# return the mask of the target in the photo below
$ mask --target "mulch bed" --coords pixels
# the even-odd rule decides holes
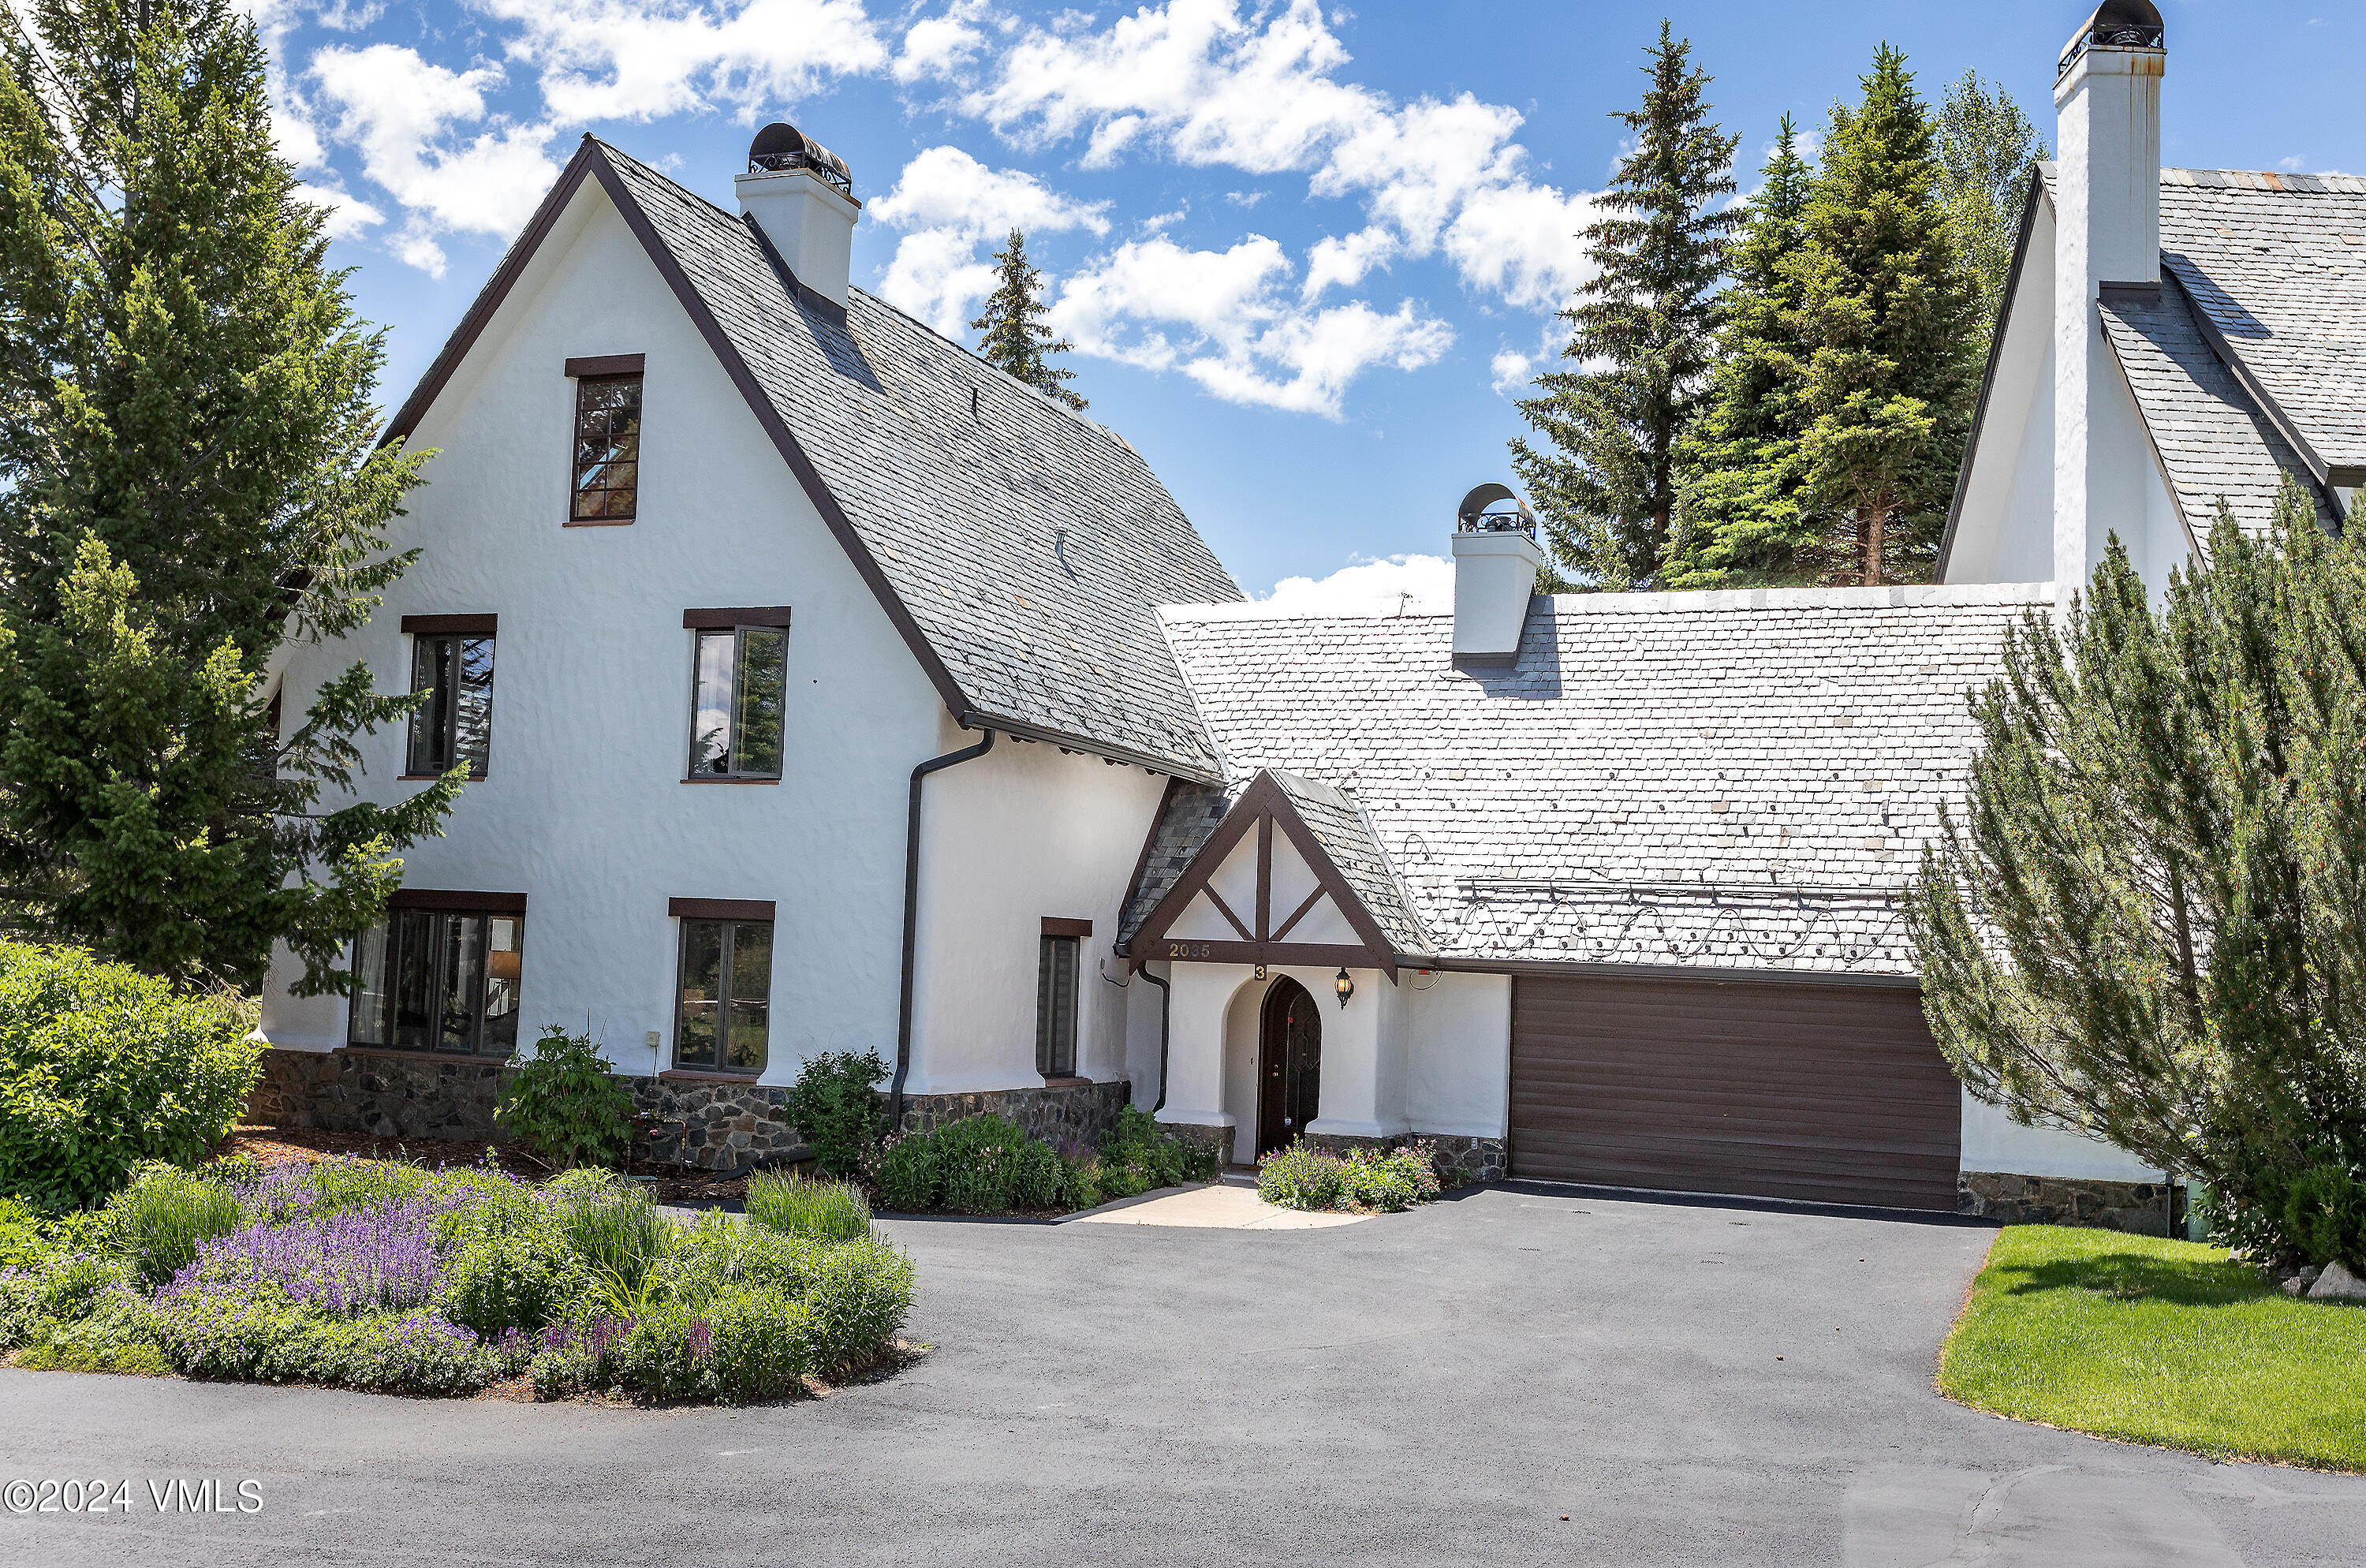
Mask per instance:
[[[360,1134],[242,1122],[216,1152],[224,1156],[246,1156],[265,1166],[291,1163],[311,1164],[329,1157],[408,1159],[427,1167],[481,1165],[488,1145],[467,1140],[396,1138]],[[625,1174],[644,1179],[655,1201],[664,1203],[740,1201],[746,1197],[747,1178],[721,1178],[715,1173],[638,1161],[626,1168]],[[558,1169],[513,1145],[491,1145],[501,1169],[515,1179],[533,1181],[546,1180]]]

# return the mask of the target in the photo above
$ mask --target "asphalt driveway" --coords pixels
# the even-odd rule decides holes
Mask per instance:
[[[1934,1350],[1993,1233],[1953,1224],[1627,1201],[1541,1190],[1494,1190],[1368,1224],[1296,1232],[894,1222],[921,1268],[916,1334],[937,1348],[897,1377],[812,1402],[735,1413],[401,1400],[324,1392],[0,1371],[0,1477],[129,1479],[133,1506],[100,1516],[0,1516],[0,1562],[11,1564],[746,1563],[1680,1563],[2209,1565],[2350,1562],[2366,1529],[2366,1481],[2206,1461],[2005,1422],[1949,1404],[1930,1391]],[[259,1512],[157,1510],[152,1483],[208,1478],[224,1510],[252,1479]]]

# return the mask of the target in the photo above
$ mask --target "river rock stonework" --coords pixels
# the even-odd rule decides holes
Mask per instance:
[[[1120,1111],[1131,1100],[1131,1083],[1121,1081],[1051,1085],[1000,1090],[928,1095],[907,1095],[898,1131],[907,1134],[933,1132],[952,1122],[982,1114],[997,1114],[1008,1118],[1029,1135],[1054,1145],[1071,1143],[1092,1148],[1114,1126]]]
[[[2006,1224],[2047,1224],[2105,1229],[2157,1235],[2184,1233],[2185,1205],[2182,1190],[2160,1182],[2140,1183],[2076,1178],[2039,1177],[2006,1173],[1966,1172],[1959,1177],[1958,1213]]]

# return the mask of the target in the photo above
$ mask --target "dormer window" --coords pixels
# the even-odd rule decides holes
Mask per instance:
[[[628,524],[637,517],[640,457],[643,355],[622,355],[568,360],[567,368],[577,387],[569,525]]]

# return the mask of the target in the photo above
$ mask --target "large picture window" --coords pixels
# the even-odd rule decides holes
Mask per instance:
[[[675,900],[675,912],[681,916],[678,998],[673,1065],[680,1068],[751,1075],[762,1072],[767,1057],[773,932],[770,904],[737,905],[708,900]]]
[[[426,698],[411,717],[407,770],[412,775],[439,775],[464,762],[472,777],[485,777],[489,764],[496,618],[490,615],[405,616],[402,628],[413,636],[411,692]]]
[[[637,372],[619,375],[580,375],[578,379],[570,523],[629,523],[637,517],[643,378]]]
[[[461,1055],[506,1056],[515,1050],[522,972],[523,898],[507,896],[447,896],[479,904],[514,902],[515,911],[433,907],[422,901],[434,895],[406,895],[408,900],[356,942],[353,959],[356,982],[350,1010],[350,1043]]]
[[[687,775],[691,779],[777,779],[781,776],[784,747],[787,611],[783,609],[685,611],[685,626],[695,632],[693,707]]]

